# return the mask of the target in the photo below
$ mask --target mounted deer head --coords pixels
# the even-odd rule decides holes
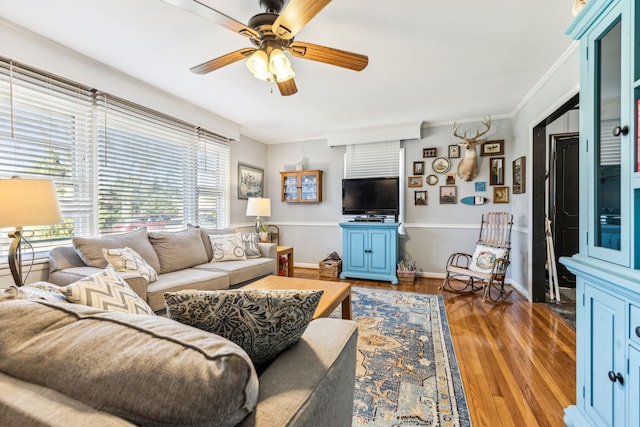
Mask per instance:
[[[491,127],[491,117],[488,116],[480,121],[486,129],[482,131],[478,130],[476,131],[476,135],[472,137],[467,137],[467,131],[465,131],[463,135],[458,134],[459,125],[454,124],[453,134],[464,141],[458,143],[464,150],[464,156],[458,165],[457,174],[459,177],[465,181],[471,181],[476,177],[478,172],[477,165],[477,156],[476,145],[483,145],[486,141],[486,139],[478,139],[483,135],[487,134]]]

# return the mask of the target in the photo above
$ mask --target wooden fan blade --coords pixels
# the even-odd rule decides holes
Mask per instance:
[[[289,78],[291,79],[281,82],[277,82],[278,87],[282,96],[289,96],[294,94],[298,92],[297,87],[295,83],[294,78]]]
[[[205,74],[223,67],[243,59],[247,57],[253,53],[257,49],[251,48],[245,48],[236,51],[211,60],[203,63],[197,66],[192,67],[190,71],[197,74]]]
[[[278,38],[286,40],[292,39],[300,30],[328,4],[332,0],[291,0],[285,7],[273,24],[272,31]]]
[[[354,53],[304,42],[294,42],[287,48],[293,56],[301,58],[325,63],[357,71],[362,71],[368,64],[368,57],[364,55]]]
[[[196,0],[163,0],[165,2],[195,15],[216,23],[234,32],[249,38],[260,39],[260,34],[253,29],[234,19]]]

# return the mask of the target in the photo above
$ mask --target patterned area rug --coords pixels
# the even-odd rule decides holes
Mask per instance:
[[[447,321],[443,300],[440,296],[357,287],[352,287],[353,318],[358,322],[359,332],[353,426],[471,426],[465,395]]]

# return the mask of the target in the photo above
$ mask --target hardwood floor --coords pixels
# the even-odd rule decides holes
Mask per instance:
[[[441,279],[417,278],[414,285],[392,285],[387,282],[348,279],[353,285],[385,288],[421,293],[443,295],[456,355],[460,368],[473,426],[477,427],[526,426],[563,426],[563,409],[576,401],[575,365],[576,341],[575,330],[543,304],[532,304],[514,291],[504,304],[496,306],[483,303],[479,295],[458,295],[438,290]],[[295,277],[318,279],[318,270],[295,268]]]

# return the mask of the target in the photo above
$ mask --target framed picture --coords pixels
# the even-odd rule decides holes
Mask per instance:
[[[426,183],[429,185],[433,185],[437,184],[439,179],[438,178],[436,175],[430,174],[425,179]]]
[[[415,191],[414,194],[414,204],[417,206],[426,206],[427,204],[427,191]]]
[[[490,185],[504,185],[504,157],[492,157],[490,160]]]
[[[408,179],[408,187],[422,187],[423,177],[421,176],[409,176]]]
[[[481,156],[487,156],[504,155],[504,140],[493,140],[491,141],[487,141],[481,145]]]
[[[525,156],[523,156],[513,161],[513,194],[518,194],[525,193],[526,187],[525,183],[526,179],[526,160]]]
[[[454,144],[448,146],[448,157],[451,158],[459,158],[460,156],[460,146],[456,144]]]
[[[262,197],[263,193],[264,174],[264,170],[258,167],[239,162],[238,165],[238,199],[247,199],[250,197]]]
[[[457,194],[457,186],[440,186],[440,204],[456,204]]]
[[[437,148],[423,148],[423,158],[437,157]]]
[[[413,175],[423,175],[424,173],[424,161],[416,161],[418,162],[413,162]]]
[[[493,190],[493,195],[494,203],[508,203],[509,201],[509,187],[505,186],[500,186],[502,187],[494,187]]]
[[[446,185],[455,185],[456,181],[455,176],[454,174],[447,174],[446,177]]]

